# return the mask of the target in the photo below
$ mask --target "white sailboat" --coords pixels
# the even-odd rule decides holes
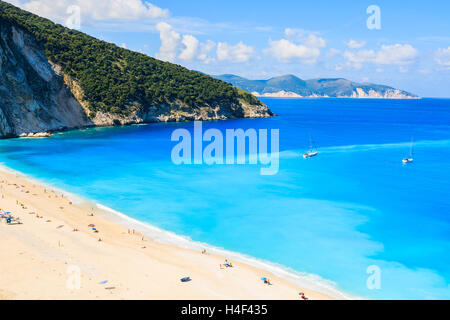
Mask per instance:
[[[414,161],[413,154],[413,150],[414,142],[412,139],[411,144],[411,145],[409,157],[403,159],[402,162],[404,164],[412,163]]]
[[[312,139],[311,134],[310,136],[310,150],[307,152],[303,154],[303,158],[306,159],[314,157],[318,155],[318,152],[314,142]]]

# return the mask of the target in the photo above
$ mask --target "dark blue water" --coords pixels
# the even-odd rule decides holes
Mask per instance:
[[[266,104],[279,116],[267,119],[247,119],[203,123],[203,129],[216,128],[223,132],[228,128],[280,129],[280,157],[279,174],[271,176],[261,176],[259,165],[174,165],[171,160],[171,149],[176,143],[169,141],[174,128],[186,128],[192,132],[193,123],[148,125],[117,128],[100,128],[68,132],[43,140],[17,139],[0,141],[0,161],[13,168],[67,190],[96,201],[135,218],[209,244],[274,262],[299,271],[318,275],[335,283],[338,289],[364,297],[417,299],[450,298],[450,100],[440,99],[403,100],[300,99],[263,99]],[[366,284],[369,266],[376,266],[381,272],[380,289],[370,290]],[[317,158],[306,160],[300,157],[308,149],[310,133],[321,151]],[[408,155],[413,136],[415,163],[403,167],[401,160]]]

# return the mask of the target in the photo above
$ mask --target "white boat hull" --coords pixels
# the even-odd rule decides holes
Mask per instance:
[[[303,156],[304,159],[310,158],[314,157],[318,155],[318,152],[308,152],[307,154],[306,152]]]
[[[406,158],[408,159],[404,159],[402,160],[403,164],[412,163],[414,160],[411,158]]]

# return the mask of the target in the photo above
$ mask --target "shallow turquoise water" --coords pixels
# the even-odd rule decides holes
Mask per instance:
[[[270,119],[250,119],[203,123],[204,130],[215,127],[223,131],[228,128],[280,129],[280,170],[276,176],[261,176],[259,165],[174,165],[171,160],[171,149],[176,143],[170,141],[172,130],[179,128],[193,129],[193,123],[148,125],[117,128],[99,128],[67,132],[43,140],[17,139],[0,141],[0,161],[10,167],[164,229],[188,236],[195,240],[281,264],[299,271],[315,274],[332,281],[343,291],[365,297],[418,299],[441,298],[450,299],[450,100],[440,99],[403,100],[301,99],[263,99],[278,116]],[[369,290],[366,285],[368,266],[377,265],[381,271],[381,290]],[[310,131],[321,151],[317,158],[305,160],[299,156],[308,148]],[[412,135],[415,140],[415,163],[406,166],[400,160],[408,154]]]

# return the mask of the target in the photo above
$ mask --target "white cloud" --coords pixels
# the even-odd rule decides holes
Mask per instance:
[[[172,62],[176,59],[178,48],[179,48],[180,34],[173,30],[171,26],[165,22],[161,22],[156,25],[157,30],[160,32],[161,45],[160,49],[158,53],[156,53],[155,57],[161,60]]]
[[[70,1],[59,1],[43,0],[41,1],[34,0],[30,1],[13,1],[12,3],[17,6],[23,9],[43,17],[60,22],[65,21],[69,16],[68,12],[67,14],[68,7],[74,4]]]
[[[209,63],[215,60],[214,59],[214,58],[209,57],[208,54],[210,51],[214,49],[216,45],[215,42],[211,41],[212,40],[208,40],[204,43],[201,43],[200,48],[200,53],[198,57],[198,59],[204,61],[205,63]]]
[[[418,59],[418,52],[415,48],[408,44],[394,44],[392,45],[382,45],[380,50],[377,51],[371,50],[345,51],[343,55],[346,60],[348,65],[356,69],[361,69],[364,63],[371,63],[377,65],[392,65],[403,66],[400,71],[405,72],[406,68],[405,66],[412,64]]]
[[[447,48],[439,48],[435,53],[435,62],[440,65],[446,68],[450,68],[450,46]]]
[[[144,2],[140,0],[116,0],[112,1],[108,0],[78,0],[77,2],[83,12],[85,10],[96,20],[126,20],[155,19],[168,17],[169,13],[167,9],[162,9],[150,3]]]
[[[81,15],[83,19],[103,20],[128,20],[155,19],[164,18],[169,16],[169,11],[147,2],[140,0],[116,0],[112,1],[108,0],[56,0],[20,0],[14,2],[22,8],[26,10],[47,18],[60,22],[65,21],[68,17],[67,9],[71,6],[76,6],[80,7]]]
[[[321,53],[320,48],[326,47],[326,41],[322,38],[316,35],[316,33],[300,29],[287,28],[285,31],[285,38],[278,40],[269,40],[269,48],[264,50],[265,53],[274,57],[281,62],[291,62],[297,60],[311,64],[316,63]]]
[[[193,60],[197,57],[199,48],[199,40],[193,36],[191,35],[184,35],[182,41],[182,42],[185,47],[182,51],[179,56],[180,59],[189,61]]]
[[[418,56],[418,52],[415,48],[408,44],[396,44],[392,45],[382,45],[381,49],[377,53],[374,61],[376,64],[387,65],[407,65],[412,63],[416,60]]]
[[[347,47],[351,49],[359,49],[365,46],[366,42],[367,41],[358,41],[352,39],[348,40],[350,41],[344,42]]]
[[[184,35],[182,41],[184,48],[180,54],[179,59],[187,61],[199,60],[207,64],[213,62],[215,59],[207,54],[216,46],[215,42],[208,40],[206,42],[202,43],[195,37],[191,35]]]
[[[158,53],[154,56],[158,59],[171,62],[175,62],[177,58],[184,61],[190,61],[199,60],[206,64],[208,64],[215,61],[216,59],[208,54],[217,46],[215,42],[208,40],[205,42],[200,42],[194,35],[182,35],[174,30],[171,25],[165,22],[161,22],[156,25],[157,30],[160,32],[161,46]],[[226,43],[219,43],[216,52],[218,60],[222,61],[237,62],[244,62],[248,61],[254,52],[253,48],[241,42],[233,46]]]
[[[326,42],[324,39],[317,36],[313,34],[310,34],[304,42],[304,45],[314,48],[322,48],[326,47]]]
[[[287,39],[294,40],[300,40],[304,38],[306,34],[310,33],[309,32],[309,31],[302,29],[290,28],[286,28],[284,32]]]
[[[235,45],[231,45],[225,42],[219,42],[217,48],[217,57],[219,61],[227,61],[239,63],[246,62],[253,56],[254,52],[254,47],[245,45],[242,41]]]
[[[156,29],[160,32],[161,46],[155,57],[165,61],[174,62],[178,59],[185,61],[191,61],[198,60],[206,64],[216,61],[216,58],[208,54],[217,46],[215,42],[208,40],[205,42],[200,42],[194,35],[182,35],[174,30],[172,26],[165,22],[161,22],[156,25]],[[253,47],[248,46],[241,42],[235,45],[231,45],[224,42],[218,44],[216,52],[217,56],[217,60],[239,63],[248,61],[254,52]]]
[[[328,57],[326,58],[331,58],[335,56],[340,54],[342,52],[339,50],[334,48],[330,48],[326,55]]]
[[[285,34],[285,38],[295,43],[300,43],[308,47],[317,48],[322,48],[326,47],[326,41],[318,36],[317,37],[317,32],[310,31],[302,29],[286,28],[284,32]]]
[[[347,60],[347,64],[352,67],[356,69],[361,69],[363,65],[363,63],[373,61],[373,60],[376,55],[374,51],[372,50],[360,50],[355,52],[351,51],[345,51],[343,54],[344,58]]]
[[[270,40],[269,43],[270,47],[264,51],[277,59],[282,62],[289,62],[293,60],[301,60],[306,63],[315,63],[320,55],[320,51],[318,48],[308,47],[304,45],[294,43],[286,39],[280,39],[282,40],[274,41]]]

